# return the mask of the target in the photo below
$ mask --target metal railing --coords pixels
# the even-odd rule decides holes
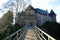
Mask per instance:
[[[20,29],[14,33],[7,37],[2,40],[19,40],[23,34],[26,27],[24,27]]]
[[[40,40],[57,40],[42,30],[36,26],[35,25],[34,29],[39,38],[37,39]]]

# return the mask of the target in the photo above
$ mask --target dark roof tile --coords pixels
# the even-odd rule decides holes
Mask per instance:
[[[36,8],[35,11],[40,13],[41,14],[46,14],[46,11],[42,10],[43,9]]]

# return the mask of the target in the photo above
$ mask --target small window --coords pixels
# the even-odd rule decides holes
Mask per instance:
[[[29,15],[32,17],[34,17],[34,15]]]

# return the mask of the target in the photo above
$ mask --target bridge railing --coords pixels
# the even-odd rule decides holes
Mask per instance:
[[[8,36],[2,40],[19,40],[23,34],[25,29],[25,27],[24,27],[20,29],[14,33],[9,36]]]
[[[37,40],[57,40],[42,30],[36,26],[34,28],[37,35],[38,35],[39,39]]]

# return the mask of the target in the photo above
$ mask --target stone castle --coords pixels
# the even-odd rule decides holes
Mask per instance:
[[[20,14],[19,12],[17,18],[18,16],[17,21],[19,24],[28,25],[29,23],[33,23],[34,25],[38,24],[41,25],[45,23],[47,21],[56,22],[56,15],[52,9],[50,13],[47,12],[47,9],[46,11],[38,8],[34,9],[30,4],[27,8],[27,10],[26,8],[24,12],[23,10]]]

